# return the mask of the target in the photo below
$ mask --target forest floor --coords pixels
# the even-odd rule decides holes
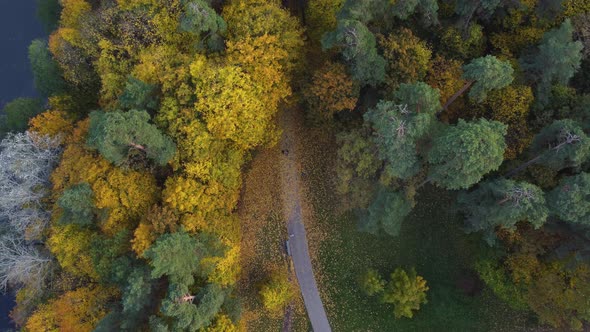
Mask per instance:
[[[306,228],[310,217],[307,206],[308,202],[303,198],[307,190],[302,186],[301,179],[303,175],[300,164],[301,147],[299,143],[305,134],[302,112],[296,108],[291,108],[283,112],[281,119],[281,127],[283,131],[282,139],[280,144],[283,155],[281,159],[281,185],[283,197],[283,216],[286,221],[289,235],[289,246],[294,269],[309,319],[314,331],[329,332],[330,327],[314,275],[314,270],[310,256]]]
[[[481,285],[471,296],[465,293],[465,286],[478,281],[471,270],[478,252],[486,250],[484,242],[477,235],[466,235],[461,229],[461,218],[452,211],[455,194],[429,186],[423,187],[417,198],[418,203],[411,214],[404,222],[400,235],[396,238],[385,235],[377,236],[357,231],[356,220],[353,213],[338,213],[341,209],[333,184],[336,147],[332,133],[324,127],[315,129],[307,129],[303,139],[302,171],[306,174],[304,187],[312,188],[307,197],[313,209],[311,219],[314,227],[307,227],[316,276],[333,331],[526,331],[530,322],[527,314],[512,310]],[[426,278],[429,288],[427,302],[411,319],[395,319],[392,306],[380,303],[377,299],[364,296],[358,286],[358,277],[369,268],[376,268],[385,278],[397,267],[409,268],[415,267],[418,274]]]
[[[282,204],[281,171],[281,158],[284,158],[278,144],[272,147],[257,150],[244,173],[243,184],[238,212],[242,229],[241,256],[242,277],[238,284],[238,291],[241,299],[243,299],[242,330],[263,332],[268,331],[280,331],[283,325],[284,312],[270,313],[265,309],[260,299],[259,292],[260,286],[273,271],[280,271],[285,274],[289,263],[287,258],[284,245],[288,235],[286,221],[283,216]],[[291,331],[307,331],[309,324],[301,296],[298,292],[292,304]],[[292,278],[295,284],[296,279]]]

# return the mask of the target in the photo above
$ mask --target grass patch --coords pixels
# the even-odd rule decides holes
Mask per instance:
[[[331,324],[333,331],[527,331],[527,314],[511,309],[486,289],[473,296],[466,295],[457,282],[470,273],[478,254],[485,249],[485,244],[478,235],[467,235],[461,230],[462,218],[452,211],[456,194],[430,186],[423,187],[417,198],[417,205],[405,221],[398,237],[383,235],[377,236],[357,231],[355,216],[351,212],[339,217],[333,212],[338,210],[333,187],[329,180],[333,178],[334,145],[328,134],[313,130],[307,137],[308,150],[305,171],[309,176],[307,186],[311,188],[310,201],[314,207],[316,227],[324,230],[330,236],[324,236],[318,252],[318,261],[314,267]],[[375,268],[386,278],[397,267],[415,267],[418,274],[425,278],[430,289],[427,294],[428,303],[422,306],[412,319],[394,319],[392,305],[383,304],[376,298],[370,298],[363,294],[358,286],[358,277],[369,268]],[[321,160],[313,159],[313,155],[322,156]]]

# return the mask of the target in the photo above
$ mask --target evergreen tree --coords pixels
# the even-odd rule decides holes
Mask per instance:
[[[94,194],[91,187],[88,183],[82,183],[71,187],[64,191],[64,192],[57,202],[58,206],[64,211],[60,218],[60,222],[65,223],[73,223],[81,225],[91,225],[94,221]]]
[[[459,206],[466,216],[466,228],[470,231],[484,231],[489,239],[493,238],[495,228],[499,226],[506,229],[513,230],[517,222],[526,220],[538,229],[546,221],[548,214],[543,191],[535,185],[524,182],[517,182],[510,180],[501,179],[493,181],[482,182],[475,191],[461,193],[458,198]]]
[[[30,45],[28,51],[28,55],[34,79],[35,88],[41,95],[46,97],[59,94],[65,92],[67,87],[62,75],[61,71],[57,63],[52,57],[50,53],[46,42],[36,38]]]
[[[339,21],[336,30],[325,34],[322,39],[322,48],[327,49],[338,47],[341,51],[342,55],[346,61],[350,62],[350,70],[353,78],[357,80],[363,85],[369,84],[374,86],[384,81],[386,61],[377,53],[376,38],[362,22],[355,20],[344,19]]]
[[[360,221],[360,230],[376,235],[379,231],[383,231],[389,235],[396,236],[399,234],[403,220],[411,211],[412,205],[402,193],[390,191],[381,187],[376,196],[366,212],[361,214]]]
[[[22,132],[27,129],[29,120],[43,111],[43,105],[40,99],[32,98],[17,98],[6,104],[0,112],[0,135],[3,135],[9,132]]]
[[[175,145],[169,137],[161,133],[155,125],[149,123],[150,117],[146,111],[131,110],[127,112],[116,111],[108,112],[95,111],[90,114],[90,125],[87,142],[90,147],[98,149],[101,154],[108,160],[118,165],[126,161],[128,153],[130,149],[136,149],[145,153],[147,157],[155,161],[158,165],[163,166],[172,158],[175,152]]]
[[[205,244],[197,238],[191,236],[183,230],[172,234],[168,233],[160,236],[152,246],[144,252],[144,256],[152,261],[150,263],[153,268],[152,273],[152,278],[158,278],[165,274],[172,283],[189,286],[194,283],[194,275],[204,273],[200,261],[208,255],[208,250]]]
[[[542,104],[547,104],[551,91],[551,85],[556,84],[566,85],[580,67],[582,55],[583,44],[579,41],[573,41],[572,36],[573,28],[570,20],[566,19],[559,28],[553,29],[545,33],[536,52],[520,59],[523,69],[527,71],[532,80],[537,83],[537,97]]]
[[[564,221],[583,225],[590,226],[590,174],[586,173],[581,173],[574,176],[566,177],[561,180],[559,186],[554,189],[547,195],[547,199],[551,213]]]
[[[119,103],[122,108],[129,109],[138,109],[155,110],[158,108],[159,102],[156,93],[156,85],[146,83],[131,76],[129,76],[126,83],[125,89],[119,99]]]
[[[429,174],[429,179],[438,185],[447,189],[465,189],[480,181],[485,174],[496,169],[501,165],[506,145],[504,138],[507,128],[503,123],[481,119],[477,122],[468,123],[460,119],[456,126],[448,127],[439,138],[434,140],[433,145],[428,155],[428,161],[430,165]]]
[[[438,90],[434,89],[422,82],[412,84],[401,84],[398,90],[393,95],[395,101],[381,101],[372,109],[364,115],[366,121],[370,122],[375,132],[374,142],[378,148],[380,158],[386,161],[391,174],[402,179],[406,179],[416,174],[421,169],[421,163],[417,150],[418,141],[422,139],[429,133],[434,121],[434,114],[440,107],[440,96]]]
[[[537,160],[545,165],[557,170],[569,167],[578,167],[590,157],[590,138],[587,136],[578,123],[572,120],[567,119],[554,121],[552,124],[544,128],[534,137],[531,148],[532,152],[538,154]]]
[[[491,55],[487,55],[487,56],[475,59],[463,67],[464,73],[463,78],[471,82],[475,81],[469,92],[469,97],[481,102],[486,98],[489,91],[506,87],[513,81],[513,69],[508,61],[502,61]]]

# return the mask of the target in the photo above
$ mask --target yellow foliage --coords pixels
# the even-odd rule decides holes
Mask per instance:
[[[438,55],[432,60],[426,80],[427,83],[434,88],[438,89],[440,93],[441,104],[445,104],[451,96],[462,88],[466,82],[462,77],[463,73],[461,61],[448,59]],[[451,122],[460,116],[460,112],[464,107],[464,98],[459,98],[442,114],[444,119]]]
[[[219,209],[227,211],[232,211],[237,202],[239,192],[229,192],[220,184],[214,181],[204,184],[196,179],[177,175],[167,179],[163,193],[163,201],[173,208],[182,213],[189,213],[198,212],[207,213]]]
[[[493,33],[490,39],[493,46],[500,51],[503,56],[508,58],[520,54],[522,50],[538,43],[541,39],[546,29],[539,27],[532,26],[530,27],[521,27],[513,33]]]
[[[151,173],[143,171],[124,171],[122,168],[112,167],[109,172],[95,182],[90,184],[95,195],[95,204],[97,208],[108,210],[108,216],[101,224],[101,228],[106,234],[113,235],[124,229],[129,229],[134,227],[137,220],[147,211],[150,206],[156,202],[158,189],[156,184],[155,179]]]
[[[81,228],[75,225],[70,224],[68,225],[53,225],[51,229],[51,233],[47,242],[48,248],[57,259],[63,269],[72,274],[78,276],[87,276],[93,278],[97,278],[98,276],[93,266],[90,254],[90,249],[92,232],[90,230]]]
[[[266,309],[275,313],[281,310],[294,295],[293,285],[288,280],[287,275],[287,271],[274,271],[271,276],[269,281],[261,286],[260,293],[259,291],[263,303]]]
[[[95,152],[88,150],[85,146],[85,140],[88,127],[88,119],[78,123],[71,136],[71,140],[64,150],[60,163],[51,176],[54,197],[59,197],[64,190],[73,185],[85,182],[90,185],[94,193],[94,200],[95,206],[108,212],[100,227],[106,234],[113,235],[124,228],[134,228],[136,223],[142,215],[157,199],[158,188],[153,174],[143,171],[126,170],[115,167]]]
[[[432,53],[424,41],[415,36],[410,29],[402,28],[386,36],[378,35],[378,40],[380,45],[383,50],[383,55],[388,64],[388,84],[395,90],[400,83],[413,83],[423,78],[426,74]]]
[[[197,58],[191,65],[190,70],[195,82],[197,99],[195,109],[203,115],[208,129],[216,138],[232,140],[235,144],[244,149],[252,148],[265,142],[265,138],[268,138],[267,132],[276,109],[269,108],[263,102],[263,91],[252,78],[237,66],[225,66],[218,68],[213,68],[203,63],[204,60]]]
[[[37,133],[41,135],[47,135],[51,137],[57,137],[59,134],[62,144],[73,131],[73,122],[69,115],[66,112],[58,110],[48,110],[36,116],[29,120],[29,130]]]
[[[528,127],[527,122],[529,111],[534,99],[533,93],[531,88],[527,86],[509,86],[505,88],[491,92],[485,102],[491,113],[491,119],[501,122],[508,125],[508,131],[506,138],[507,148],[505,152],[505,159],[514,159],[529,145],[532,139],[532,135]]]
[[[341,63],[328,62],[314,73],[311,84],[305,93],[312,112],[318,114],[321,118],[330,119],[333,114],[345,110],[354,110],[359,96],[359,86],[347,75],[345,67]]]
[[[324,33],[335,30],[337,22],[336,15],[341,8],[344,2],[343,0],[311,0],[307,2],[307,7],[305,12],[306,16],[306,25],[309,30],[309,34],[312,40],[319,43]]]
[[[210,263],[215,264],[215,271],[209,275],[208,281],[211,283],[215,283],[224,286],[229,286],[236,283],[239,278],[241,269],[240,262],[240,248],[239,244],[232,245],[232,243],[224,243],[229,246],[229,248],[223,257],[210,257],[203,259],[202,263],[206,264]]]
[[[289,55],[287,51],[278,47],[278,38],[273,35],[265,35],[253,38],[248,36],[247,38],[235,41],[228,41],[227,46],[227,62],[231,65],[239,66],[243,71],[249,75],[252,79],[262,90],[263,103],[276,112],[279,102],[291,95],[291,89],[286,75],[285,70],[281,64],[286,62]]]
[[[138,256],[141,256],[145,250],[147,250],[156,239],[158,235],[164,234],[166,232],[175,232],[180,224],[179,217],[175,214],[173,210],[166,206],[162,207],[154,205],[147,211],[136,229],[134,233],[134,238],[132,241],[132,249],[136,252]]]
[[[132,247],[133,251],[137,254],[140,258],[143,254],[153,243],[156,240],[157,234],[154,230],[152,225],[142,222],[141,222],[135,230],[134,233],[134,237],[131,242],[132,242]]]
[[[153,0],[117,0],[117,3],[120,8],[124,10],[131,10],[137,7],[151,5],[153,5],[155,1]]]
[[[566,17],[571,17],[580,14],[586,13],[590,13],[590,0],[567,0],[561,5],[564,9],[564,11],[563,15]]]
[[[212,325],[206,328],[205,332],[238,332],[238,327],[234,325],[230,318],[227,315],[223,314],[219,314]]]
[[[129,57],[131,56],[123,46],[117,45],[103,38],[98,44],[100,51],[100,55],[96,63],[96,70],[101,80],[101,90],[100,97],[102,106],[112,105],[116,102],[118,97],[122,94],[128,74],[131,68]]]
[[[277,36],[277,48],[287,51],[288,56],[287,60],[281,63],[287,72],[291,71],[301,59],[302,49],[304,42],[303,32],[297,19],[289,14],[289,12],[281,8],[279,1],[275,0],[234,0],[224,7],[222,16],[226,20],[228,27],[228,41],[235,41],[243,40],[249,37],[260,37],[266,35]]]
[[[81,20],[85,14],[89,13],[92,9],[90,4],[84,0],[61,0],[60,3],[62,7],[60,22],[62,27],[73,28],[78,28]]]
[[[41,332],[57,331],[64,332],[89,332],[93,330],[96,325],[109,311],[108,303],[117,293],[115,289],[98,286],[90,286],[76,289],[77,290],[67,292],[58,298],[40,306],[27,321],[26,328],[28,331]]]

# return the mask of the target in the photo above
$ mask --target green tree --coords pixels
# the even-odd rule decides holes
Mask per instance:
[[[566,19],[559,28],[553,29],[545,33],[539,46],[537,51],[530,55],[525,56],[520,59],[521,64],[523,68],[529,75],[532,80],[537,83],[537,97],[542,104],[546,104],[549,99],[552,84],[559,84],[566,85],[580,67],[582,55],[583,44],[579,41],[573,41],[572,36],[573,28],[570,20]]]
[[[349,132],[341,132],[336,136],[338,147],[336,166],[336,175],[337,179],[336,188],[337,192],[344,200],[343,206],[348,210],[359,208],[366,208],[370,201],[373,183],[373,179],[382,163],[378,160],[376,148],[373,143],[369,138],[366,128],[354,129]]]
[[[150,306],[154,296],[155,284],[151,277],[149,269],[145,266],[135,267],[130,274],[127,281],[127,285],[123,289],[121,302],[122,304],[122,314],[123,320],[121,323],[121,327],[125,329],[137,329],[144,320],[147,320],[147,315],[145,315],[145,310]]]
[[[455,5],[455,11],[460,17],[460,19],[464,27],[468,27],[471,21],[474,17],[486,18],[492,15],[496,9],[502,2],[502,0],[458,0]]]
[[[288,279],[287,271],[274,271],[271,275],[269,280],[261,286],[259,293],[263,304],[266,309],[272,312],[277,312],[286,306],[290,300],[294,297],[294,293],[292,285]]]
[[[162,301],[161,310],[162,314],[172,318],[172,325],[170,329],[173,331],[188,331],[195,332],[210,325],[223,304],[227,293],[219,286],[215,284],[209,284],[204,287],[196,294],[192,300],[188,300],[187,296],[192,296],[187,286],[176,284],[170,284],[167,298]]]
[[[390,191],[389,189],[380,188],[374,200],[366,211],[360,215],[360,230],[373,234],[377,234],[381,230],[392,236],[396,236],[399,234],[403,220],[411,211],[412,205],[402,193]]]
[[[486,98],[489,91],[506,87],[513,81],[513,69],[508,61],[502,61],[491,55],[487,55],[487,56],[475,59],[463,67],[464,73],[462,77],[470,82],[475,82],[471,88],[468,96],[480,102]]]
[[[156,85],[146,83],[131,76],[129,76],[126,83],[125,89],[119,99],[119,103],[122,108],[129,109],[136,109],[157,110],[159,103],[156,93],[157,93]]]
[[[417,276],[416,272],[413,268],[408,272],[400,268],[396,268],[396,270],[391,274],[390,279],[383,292],[382,301],[394,305],[394,314],[396,318],[406,317],[408,318],[412,318],[415,310],[419,310],[421,305],[427,303],[426,294],[429,288],[426,284],[426,281],[421,276]]]
[[[336,47],[340,50],[344,59],[350,63],[350,69],[352,77],[357,80],[363,85],[368,84],[374,86],[384,81],[386,61],[377,52],[377,47],[376,38],[362,22],[355,20],[344,19],[339,21],[335,31],[327,32],[322,39],[322,48],[329,49]]]
[[[445,111],[453,102],[470,88],[469,97],[479,102],[485,100],[488,92],[506,87],[513,81],[513,69],[509,62],[499,60],[493,56],[489,55],[487,56],[478,58],[473,60],[468,64],[463,67],[463,79],[467,80],[464,86],[449,98],[439,113]]]
[[[550,125],[542,129],[534,138],[532,144],[532,152],[539,155],[533,160],[538,161],[545,165],[557,170],[569,167],[577,167],[581,165],[590,157],[590,139],[584,132],[579,123],[568,119],[555,121]],[[530,160],[527,164],[531,163]]]
[[[57,63],[53,59],[49,50],[46,42],[39,39],[37,39],[32,41],[28,49],[28,55],[32,70],[36,89],[40,94],[46,97],[66,92],[66,84],[64,80],[60,69]]]
[[[62,223],[74,223],[82,226],[87,225],[91,225],[95,219],[95,215],[94,194],[91,187],[88,183],[80,183],[65,190],[56,203],[63,211],[59,221]]]
[[[223,44],[222,35],[226,33],[227,25],[221,16],[220,17],[210,5],[208,1],[202,0],[180,0],[183,5],[183,9],[180,19],[180,30],[189,33],[198,37],[199,41],[197,47],[202,48],[206,42],[210,49],[217,50],[223,49]]]
[[[136,149],[145,153],[147,157],[155,161],[158,165],[163,166],[172,158],[175,152],[175,145],[169,137],[161,133],[155,125],[149,123],[150,117],[146,111],[131,110],[127,112],[116,111],[110,112],[95,111],[90,114],[90,124],[87,143],[90,147],[98,149],[101,154],[108,160],[117,165],[119,165],[126,161],[130,149]]]
[[[360,286],[363,292],[369,296],[380,294],[384,289],[386,283],[381,276],[377,270],[370,268],[361,276],[360,282]]]
[[[157,278],[166,275],[172,283],[189,286],[194,283],[194,275],[203,273],[201,260],[208,255],[208,249],[203,241],[191,236],[183,230],[173,233],[168,233],[160,236],[152,246],[144,252],[144,257],[148,258],[152,267],[152,277]]]
[[[60,13],[62,8],[59,0],[37,0],[37,16],[41,22],[44,26],[46,32],[50,33],[58,28],[59,24]]]
[[[10,132],[22,132],[27,129],[29,120],[43,111],[43,105],[40,99],[32,98],[17,98],[5,105],[0,113],[0,133],[3,134]]]
[[[403,0],[401,1],[391,1],[393,4],[393,15],[403,20],[404,20],[416,12],[420,12],[423,16],[423,21],[424,25],[429,26],[437,23],[438,21],[437,13],[439,8],[436,0]]]
[[[458,198],[459,206],[466,216],[466,224],[468,231],[484,231],[491,241],[494,236],[494,229],[499,226],[505,229],[514,230],[517,222],[526,220],[536,228],[542,226],[547,218],[548,212],[543,191],[535,185],[524,182],[517,182],[505,179],[482,182],[475,191],[461,193]]]
[[[374,142],[378,148],[380,158],[386,161],[391,174],[402,179],[406,179],[416,174],[421,168],[421,162],[418,155],[417,148],[418,141],[422,139],[430,132],[435,119],[434,114],[440,107],[440,93],[423,82],[412,84],[401,84],[398,90],[393,95],[394,101],[381,101],[372,109],[364,115],[365,120],[371,124],[375,132]]]
[[[547,199],[551,213],[564,221],[590,226],[590,174],[586,173],[581,173],[574,176],[566,177],[561,180],[558,187],[554,189],[547,195]]]
[[[438,139],[434,140],[433,145],[428,154],[429,170],[429,179],[438,185],[447,189],[456,189],[467,188],[480,181],[484,174],[497,169],[501,165],[506,145],[504,139],[507,129],[505,125],[499,122],[481,119],[476,122],[468,123],[460,119],[456,126],[448,127]]]

